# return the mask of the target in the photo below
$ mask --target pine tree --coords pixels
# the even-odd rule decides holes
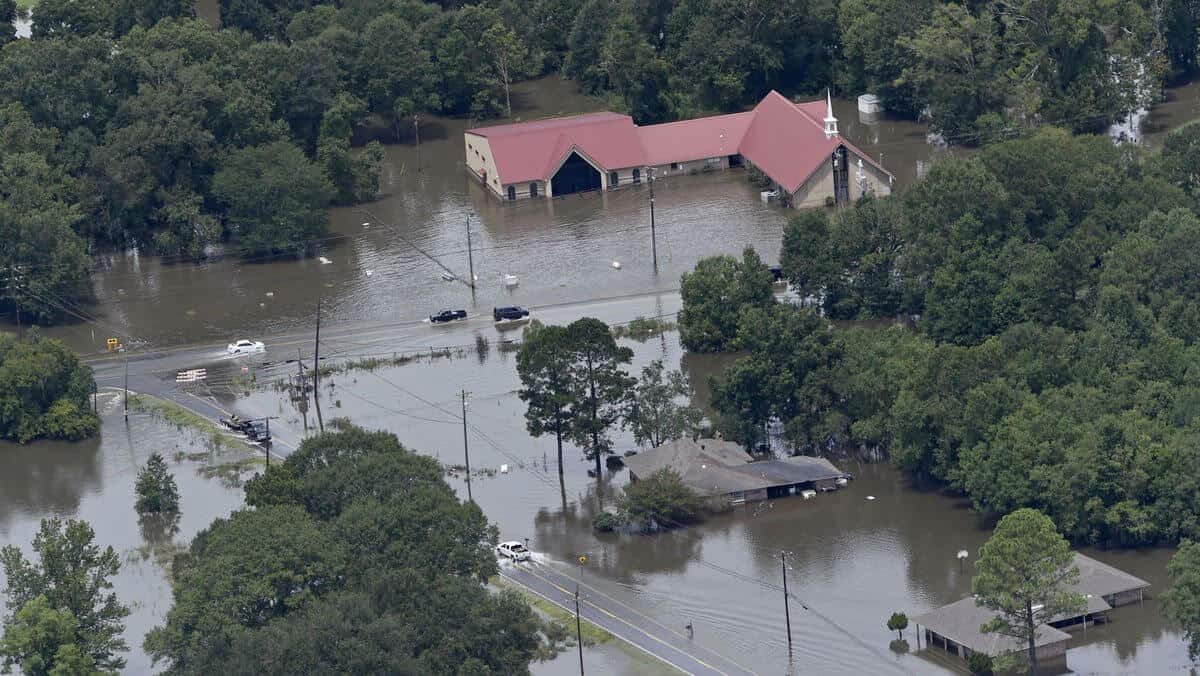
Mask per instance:
[[[179,498],[177,486],[174,478],[168,470],[164,458],[158,453],[154,453],[149,458],[146,465],[139,472],[136,485],[137,498],[136,509],[139,513],[177,512],[179,505]]]

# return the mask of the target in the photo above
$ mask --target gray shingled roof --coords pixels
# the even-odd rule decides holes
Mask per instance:
[[[1075,564],[1080,570],[1080,581],[1074,588],[1081,593],[1099,596],[1106,596],[1132,590],[1149,587],[1148,582],[1097,560],[1079,553],[1074,553]]]
[[[979,627],[992,619],[996,613],[977,604],[974,597],[969,597],[931,611],[911,619],[913,623],[933,631],[972,650],[994,656],[1007,652],[1024,649],[1024,645],[1011,637],[995,633],[982,634]],[[1037,628],[1035,643],[1038,647],[1069,639],[1069,634],[1044,624]]]
[[[635,478],[644,479],[664,468],[669,468],[678,473],[684,482],[698,492],[707,495],[720,495],[841,477],[845,474],[826,459],[803,456],[798,456],[780,460],[754,461],[739,445],[732,442],[709,439],[696,440],[680,439],[626,458],[626,463]]]

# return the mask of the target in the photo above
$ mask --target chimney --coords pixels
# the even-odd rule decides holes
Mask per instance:
[[[837,120],[833,112],[830,90],[827,87],[827,111],[824,120],[824,131],[827,139],[839,135],[837,124]]]

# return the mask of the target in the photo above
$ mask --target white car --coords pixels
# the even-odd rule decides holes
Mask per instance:
[[[530,552],[522,543],[515,541],[507,541],[499,544],[496,549],[496,553],[500,557],[508,558],[514,561],[527,561],[530,557]]]
[[[265,351],[265,346],[263,342],[259,341],[253,341],[246,339],[242,339],[227,345],[227,353],[231,355],[238,355],[261,352]]]

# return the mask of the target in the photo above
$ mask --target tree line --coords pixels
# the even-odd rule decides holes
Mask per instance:
[[[377,194],[381,145],[351,148],[355,129],[373,116],[394,126],[402,136],[421,112],[485,117],[499,114],[506,104],[506,85],[526,75],[518,44],[503,55],[478,49],[514,37],[495,9],[474,6],[450,9],[415,1],[330,3],[223,2],[221,30],[195,18],[191,0],[107,1],[46,0],[37,7],[31,40],[17,40],[6,30],[0,37],[0,313],[20,312],[27,321],[49,323],[66,319],[91,300],[90,255],[102,247],[123,247],[187,259],[203,258],[219,243],[250,260],[309,253],[327,232],[326,207],[372,199]],[[13,15],[12,2],[0,0],[0,17]]]
[[[293,456],[259,474],[246,485],[247,507],[212,522],[170,566],[174,602],[162,625],[148,633],[144,646],[168,674],[417,673],[462,674],[528,674],[531,660],[552,657],[566,630],[540,620],[516,591],[490,592],[484,583],[499,571],[494,553],[498,533],[475,503],[459,502],[436,461],[409,451],[391,433],[366,431],[337,420],[334,430],[305,440]],[[8,611],[0,640],[0,664],[27,674],[80,675],[115,673],[125,667],[124,619],[131,613],[111,589],[121,561],[114,549],[95,544],[95,533],[84,520],[43,519],[29,558],[14,544],[0,549]],[[145,530],[150,519],[178,520],[178,489],[161,456],[155,453],[138,473],[136,508]]]
[[[778,419],[795,450],[811,453],[855,449],[883,451],[912,476],[937,481],[964,493],[983,516],[1001,516],[1023,506],[1042,510],[1073,542],[1133,546],[1198,537],[1200,506],[1194,468],[1199,465],[1200,396],[1193,378],[1200,361],[1200,311],[1193,246],[1200,238],[1194,166],[1200,128],[1187,127],[1170,135],[1160,156],[1055,129],[987,147],[971,158],[942,161],[902,197],[868,198],[832,215],[805,211],[786,226],[781,257],[784,273],[804,303],[776,303],[769,294],[770,276],[756,255],[703,262],[682,279],[681,339],[690,351],[742,350],[745,354],[712,387],[721,430],[749,446],[764,437],[768,422]],[[907,318],[914,326],[835,328],[832,319]]]

